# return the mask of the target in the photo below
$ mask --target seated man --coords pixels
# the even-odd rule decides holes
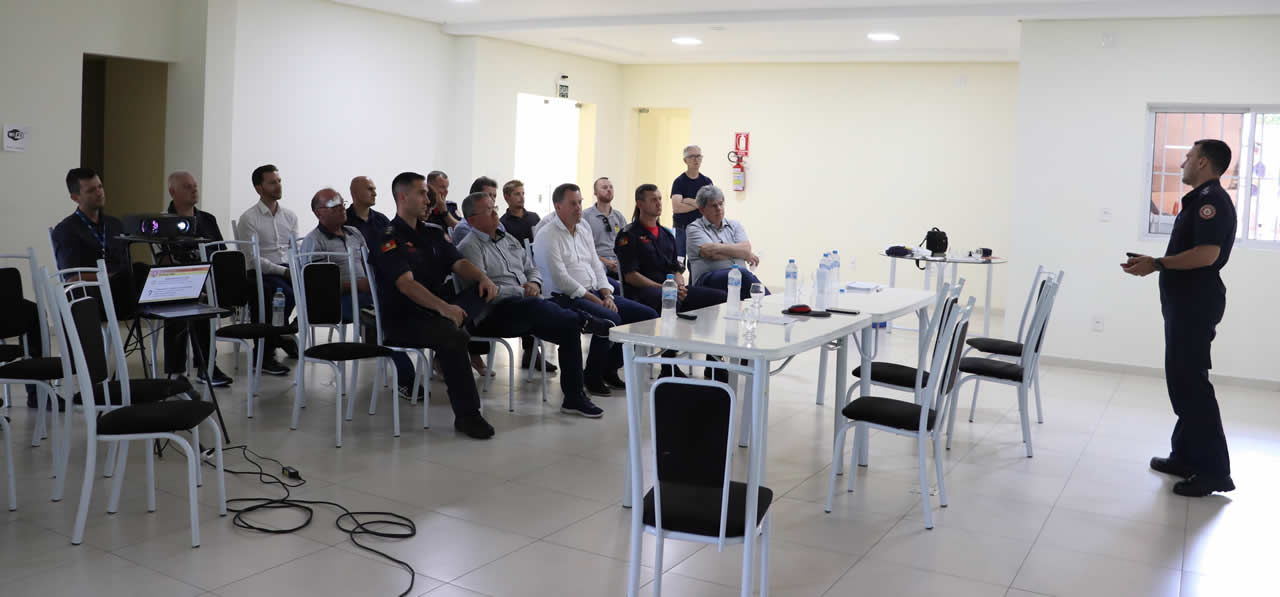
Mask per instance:
[[[123,233],[123,225],[120,220],[105,214],[105,190],[99,175],[90,168],[74,168],[67,173],[66,182],[71,200],[77,204],[76,211],[59,222],[51,234],[57,269],[80,268],[94,268],[98,259],[105,260],[116,316],[124,317],[133,311],[137,298],[132,276],[128,243],[119,238]],[[91,279],[95,274],[82,274],[84,278]]]
[[[207,321],[202,321],[198,324],[188,325],[184,323],[166,324],[164,328],[165,360],[165,373],[172,376],[185,373],[187,364],[188,330],[192,336],[191,340],[199,348],[195,352],[193,361],[200,379],[207,381],[207,368],[203,358],[209,347],[209,327]],[[200,197],[198,182],[189,172],[179,171],[170,174],[168,178],[168,191],[171,198],[167,213],[195,218],[195,235],[210,242],[224,240],[214,214],[196,208]],[[162,265],[200,263],[201,259],[198,243],[178,241],[162,245],[156,261]],[[218,387],[229,385],[232,380],[215,364],[211,386]]]
[[[617,234],[627,223],[625,216],[619,211],[613,209],[614,189],[611,181],[604,176],[594,182],[593,189],[595,204],[583,211],[582,218],[584,223],[589,226],[595,242],[596,251],[616,292],[620,289],[619,282],[614,282],[619,276],[616,252],[614,248]]]
[[[690,224],[686,229],[688,267],[693,284],[727,291],[728,275],[734,265],[738,265],[742,278],[740,297],[744,300],[749,299],[751,285],[760,281],[746,266],[757,266],[760,260],[753,252],[744,227],[738,222],[725,218],[725,203],[722,191],[714,185],[707,185],[697,191],[696,202],[702,217]]]
[[[624,286],[625,296],[646,305],[660,313],[662,285],[668,275],[673,275],[678,288],[677,310],[681,312],[689,311],[725,302],[727,298],[726,292],[703,286],[688,286],[684,278],[684,268],[677,259],[676,239],[672,232],[658,223],[662,210],[662,200],[660,190],[654,184],[643,184],[636,188],[634,220],[618,233],[615,249]],[[663,365],[663,375],[671,373],[669,366]],[[667,351],[664,356],[674,356],[674,351]],[[726,380],[728,373],[720,369]],[[709,368],[705,375],[711,376]],[[682,375],[677,369],[674,374]]]
[[[456,204],[447,200],[449,189],[449,179],[447,174],[441,171],[436,170],[430,172],[427,176],[427,185],[430,192],[429,197],[431,201],[425,221],[439,226],[447,231],[457,226],[461,220],[456,212]],[[452,241],[446,236],[446,240]]]
[[[242,213],[237,223],[237,238],[247,241],[257,236],[259,248],[258,262],[248,264],[262,273],[263,297],[254,297],[250,314],[256,319],[258,313],[256,300],[263,300],[268,306],[279,289],[285,297],[286,319],[295,306],[292,285],[289,279],[288,252],[298,234],[297,214],[280,204],[282,193],[282,179],[275,165],[266,164],[254,169],[250,180],[260,199]],[[275,348],[283,349],[291,358],[298,358],[297,347],[291,340],[278,336],[266,338],[266,349],[261,372],[271,375],[282,376],[289,374],[289,368],[278,362],[275,356]],[[246,258],[251,260],[254,256],[246,249]],[[266,309],[268,316],[272,310]]]
[[[378,276],[386,344],[390,346],[428,348],[436,351],[435,362],[440,363],[455,419],[454,428],[473,438],[486,440],[494,435],[494,428],[481,416],[479,394],[469,368],[467,348],[471,336],[466,329],[468,314],[463,308],[444,301],[446,279],[451,273],[465,280],[477,282],[477,294],[487,302],[496,298],[497,288],[484,273],[462,256],[446,237],[444,228],[422,221],[427,215],[429,206],[425,177],[415,172],[405,172],[396,176],[391,186],[398,211],[384,237],[374,264]]]
[[[358,249],[367,243],[360,230],[346,224],[348,211],[343,209],[343,197],[333,188],[324,188],[315,194],[311,202],[312,209],[318,220],[318,226],[304,237],[300,249],[301,253],[320,252],[346,253],[349,247]],[[341,306],[343,320],[349,322],[354,320],[349,295],[351,284],[355,283],[357,287],[357,298],[360,308],[373,305],[366,271],[358,250],[355,256],[356,275],[353,281],[347,260],[339,258],[325,257],[315,259],[335,263],[339,267],[343,293]],[[396,351],[392,357],[396,366],[398,386],[402,397],[411,398],[414,379],[414,367],[408,354]],[[425,396],[425,388],[420,391],[420,397]]]
[[[658,318],[657,311],[635,301],[614,296],[603,266],[596,253],[590,229],[581,223],[582,199],[578,185],[566,183],[553,190],[552,200],[556,215],[543,220],[543,224],[535,236],[534,251],[539,267],[549,275],[542,293],[558,304],[588,313],[618,325]],[[593,394],[607,396],[611,394],[610,387],[626,388],[616,371],[622,364],[621,346],[601,337],[593,337],[584,373],[586,390]]]
[[[580,332],[589,331],[597,335],[607,335],[613,323],[563,308],[542,298],[541,277],[522,245],[514,238],[498,228],[499,217],[492,198],[483,191],[468,196],[462,203],[462,214],[471,224],[472,232],[458,243],[459,249],[467,260],[481,268],[498,287],[498,297],[475,327],[475,335],[501,337],[532,334],[558,345],[560,362],[563,367],[560,381],[564,398],[560,412],[598,419],[604,413],[584,394]]]

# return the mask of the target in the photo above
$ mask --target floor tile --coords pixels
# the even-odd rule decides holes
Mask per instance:
[[[407,571],[391,563],[384,564],[335,548],[328,548],[217,589],[221,597],[253,597],[263,595],[307,595],[317,597],[344,597],[352,595],[398,595],[409,586],[410,577]],[[414,579],[413,594],[440,586],[442,582],[418,574]]]
[[[1057,508],[1050,516],[1036,543],[1067,549],[1128,560],[1180,571],[1182,567],[1184,528],[1114,518]]]
[[[630,562],[630,545],[629,541],[632,510],[614,504],[545,538],[548,542],[608,557],[626,562]],[[664,548],[664,569],[669,570],[697,551],[704,548],[706,544],[667,539]],[[655,566],[654,553],[657,538],[645,532],[642,539],[642,565]]]
[[[540,538],[560,530],[607,507],[608,504],[517,482],[512,482],[493,487],[468,496],[462,500],[434,508],[439,512],[453,517],[467,520],[527,536]]]
[[[561,597],[565,595],[602,595],[623,594],[628,576],[628,563],[544,542],[538,542],[528,546],[455,580],[451,584],[496,597]],[[652,577],[652,569],[641,567],[641,579]]]
[[[937,526],[927,531],[918,520],[907,519],[902,521],[867,554],[867,558],[966,578],[992,584],[1007,585],[1013,580],[1032,543],[1029,539],[1013,539],[978,533],[958,528]]]
[[[428,512],[412,517],[417,528],[417,535],[408,539],[392,539],[361,535],[358,540],[362,544],[408,562],[418,573],[448,582],[496,560],[533,542],[532,538],[514,534],[432,512]],[[340,549],[363,556],[378,559],[376,555],[360,548],[349,541],[337,544]]]
[[[769,583],[770,594],[819,596],[825,593],[856,560],[855,556],[798,545],[773,537],[770,547]],[[711,547],[701,550],[673,569],[674,573],[734,588],[740,587],[743,555],[743,546],[739,544],[726,548],[722,553]],[[757,571],[760,552],[757,548]]]
[[[832,597],[851,595],[879,595],[899,597],[924,597],[938,595],[946,595],[952,597],[1001,597],[1005,594],[1006,586],[985,583],[872,559],[864,559],[847,572],[825,595]]]
[[[106,597],[167,596],[195,596],[203,593],[204,589],[185,584],[173,578],[154,572],[114,555],[81,545],[74,560],[61,563],[57,568],[24,577],[12,583],[6,583],[4,593],[8,597],[33,597],[55,595],[90,595]]]
[[[1088,554],[1036,544],[1011,586],[1017,588],[1059,597],[1131,597],[1137,595],[1153,597],[1178,597],[1181,572],[1106,556]]]

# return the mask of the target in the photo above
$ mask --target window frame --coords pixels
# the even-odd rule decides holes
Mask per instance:
[[[1245,166],[1253,163],[1253,148],[1258,116],[1268,114],[1280,114],[1280,105],[1274,104],[1247,105],[1235,104],[1188,104],[1164,103],[1147,105],[1144,147],[1144,187],[1146,192],[1141,205],[1140,240],[1155,242],[1168,240],[1170,233],[1150,232],[1150,206],[1154,165],[1156,133],[1155,128],[1157,114],[1165,113],[1190,114],[1241,114],[1242,124],[1240,145],[1242,154],[1235,156],[1240,172],[1237,183],[1237,202],[1242,222],[1250,222],[1256,198],[1252,195],[1253,168]],[[1244,229],[1234,246],[1280,251],[1280,238],[1273,240],[1259,240],[1250,236],[1256,231]]]

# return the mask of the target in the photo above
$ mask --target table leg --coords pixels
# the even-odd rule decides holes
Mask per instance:
[[[897,258],[890,258],[890,276],[889,287],[892,288],[896,287],[896,270]]]
[[[983,337],[990,337],[990,320],[993,266],[988,262],[986,276],[986,294],[984,304],[984,316]]]
[[[834,405],[833,423],[834,429],[837,433],[843,422],[842,410],[846,404],[845,399],[847,388],[847,378],[843,375],[843,371],[847,370],[848,350],[851,338],[845,337],[839,341],[837,350],[836,363],[837,376],[835,386],[836,396],[833,401]],[[832,466],[836,466],[837,474],[843,470],[843,450],[840,451],[838,462],[833,462]],[[862,360],[863,372],[870,371],[870,359],[864,355]],[[863,351],[869,351],[871,346],[864,344]],[[863,384],[864,388],[870,384]],[[868,327],[863,331],[872,329]],[[864,332],[864,341],[866,336]]]
[[[641,498],[640,489],[643,485],[643,468],[640,453],[640,390],[636,372],[634,344],[627,342],[622,344],[624,375],[627,386],[626,392],[628,425],[628,457],[625,469],[623,507],[631,509],[631,526],[629,540],[629,554],[631,565],[629,569],[627,593],[628,597],[637,597],[640,587],[639,573],[642,567],[637,564],[642,556],[643,522],[643,508],[633,507]]]
[[[755,546],[756,548],[755,531],[759,504],[758,499],[759,487],[766,471],[763,435],[767,425],[767,401],[764,397],[769,377],[768,372],[768,362],[762,359],[754,359],[753,364],[751,399],[753,403],[752,438],[749,454],[747,489],[747,503],[744,528],[747,529],[747,539],[744,543],[741,588],[741,597],[751,597],[753,591]]]

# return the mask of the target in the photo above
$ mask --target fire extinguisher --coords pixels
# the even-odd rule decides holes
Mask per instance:
[[[729,161],[733,164],[732,169],[732,185],[734,191],[745,191],[746,183],[746,179],[745,164],[742,156],[735,151],[730,151],[728,154]]]

